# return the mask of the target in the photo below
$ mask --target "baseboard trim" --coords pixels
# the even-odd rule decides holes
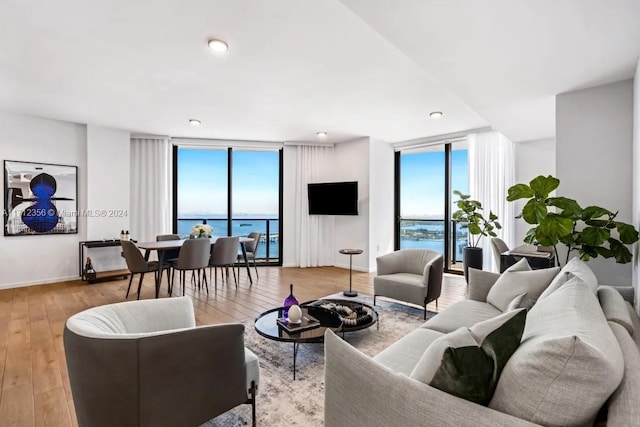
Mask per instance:
[[[24,282],[20,282],[0,284],[0,290],[18,288],[31,286],[35,286],[59,283],[72,280],[80,280],[80,276],[68,276],[70,277],[65,277],[33,282],[34,281]]]

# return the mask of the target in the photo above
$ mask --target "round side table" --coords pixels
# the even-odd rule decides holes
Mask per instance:
[[[363,254],[363,250],[359,249],[342,249],[338,252],[350,256],[350,270],[349,290],[345,290],[343,293],[344,296],[351,297],[355,297],[359,294],[352,290],[352,259],[353,255]]]

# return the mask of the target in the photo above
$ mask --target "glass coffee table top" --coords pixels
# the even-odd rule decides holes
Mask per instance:
[[[328,328],[337,333],[341,330],[343,322],[341,316],[336,312],[316,306],[309,306],[302,304],[301,307],[303,317],[314,318],[320,322],[319,326],[312,329],[305,330],[298,332],[289,332],[277,324],[277,319],[283,317],[283,308],[277,308],[269,310],[259,315],[255,322],[255,329],[257,333],[269,339],[277,341],[293,343],[293,378],[295,381],[296,371],[296,360],[299,345],[305,343],[320,343],[324,342],[324,334]]]
[[[321,324],[317,327],[299,332],[288,332],[277,323],[277,319],[283,317],[283,308],[277,308],[269,310],[261,314],[255,321],[255,327],[257,333],[267,338],[278,341],[304,343],[319,342],[323,342],[325,330],[330,329],[335,332],[339,332],[342,326],[342,318],[336,313],[321,307],[310,307],[303,304],[301,306],[303,317],[316,318]]]

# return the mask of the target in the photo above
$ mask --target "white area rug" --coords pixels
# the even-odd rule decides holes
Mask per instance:
[[[296,381],[293,380],[292,366],[293,344],[273,341],[256,334],[252,321],[246,325],[245,344],[260,358],[261,377],[260,390],[257,399],[257,426],[323,426],[324,380],[324,344],[301,344],[298,352]],[[378,299],[376,308],[380,317],[380,327],[378,331],[375,325],[367,329],[346,334],[345,340],[364,353],[370,356],[375,355],[424,322],[422,309],[415,308]],[[205,424],[206,427],[226,427],[251,425],[251,405],[241,405]],[[348,300],[358,300],[372,304],[372,297],[360,296]],[[325,298],[344,298],[340,293]],[[427,317],[434,315],[428,312]]]

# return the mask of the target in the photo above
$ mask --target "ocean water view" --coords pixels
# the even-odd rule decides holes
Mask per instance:
[[[276,215],[238,215],[233,218],[231,236],[246,236],[252,232],[261,232],[262,236],[257,251],[257,258],[266,260],[268,247],[268,260],[275,260],[279,257],[280,249],[279,221]],[[444,253],[444,220],[409,220],[401,222],[400,249],[428,249]],[[182,215],[178,221],[178,234],[184,238],[188,238],[194,225],[201,224],[206,218],[206,223],[212,227],[214,236],[227,236],[227,220],[223,215],[207,214],[205,215]],[[456,224],[456,233],[452,260],[457,261],[462,261],[462,250],[467,244],[467,236],[466,231]]]
[[[259,259],[267,259],[267,245],[268,247],[268,260],[275,260],[279,257],[280,249],[279,226],[279,221],[276,215],[250,215],[244,216],[238,215],[233,218],[231,235],[236,236],[246,236],[252,232],[258,232],[262,233],[262,237],[257,249],[256,257]],[[227,218],[221,215],[211,214],[205,215],[185,215],[179,216],[178,223],[178,234],[184,238],[188,238],[191,233],[192,227],[197,224],[202,224],[205,219],[207,224],[212,227],[214,236],[227,236]],[[267,237],[267,226],[269,229],[269,237]]]

